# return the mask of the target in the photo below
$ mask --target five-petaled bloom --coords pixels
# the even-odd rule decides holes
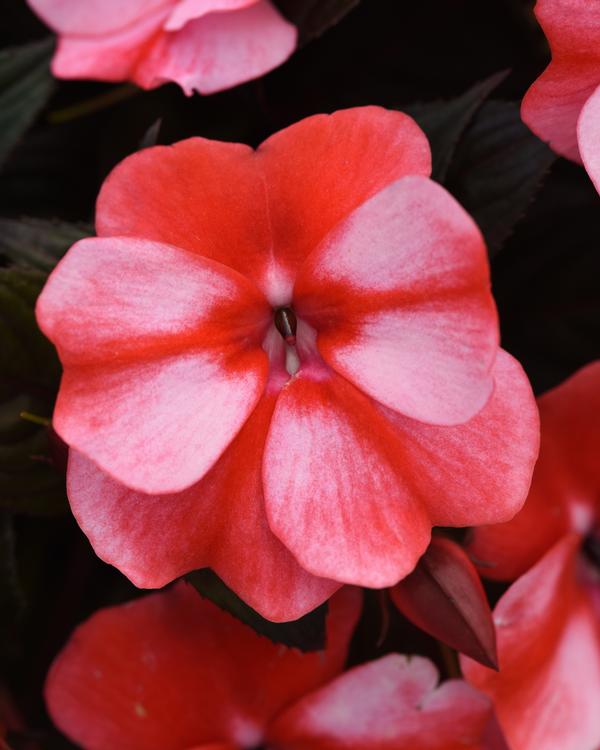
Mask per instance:
[[[428,544],[432,525],[461,526],[507,521],[520,509],[527,493],[538,448],[538,415],[531,389],[518,363],[500,349],[484,242],[474,222],[444,189],[429,179],[430,153],[425,136],[408,116],[372,106],[311,117],[272,136],[257,149],[198,138],[138,152],[119,165],[105,182],[97,204],[97,236],[77,243],[55,269],[38,301],[38,322],[60,353],[64,374],[54,416],[54,427],[71,448],[67,486],[73,511],[99,556],[119,568],[139,587],[158,587],[194,568],[210,566],[249,604],[271,620],[292,620],[316,607],[344,583],[388,587],[409,573]]]
[[[179,84],[188,95],[195,91],[208,94],[232,87],[265,74],[285,61],[296,48],[296,27],[284,19],[269,0],[117,0],[28,0],[29,4],[59,36],[57,49],[51,68],[57,77],[69,79],[92,79],[115,82],[129,80],[146,89],[173,81]]]
[[[100,611],[78,629],[51,668],[46,685],[46,699],[53,722],[85,750],[238,750],[262,747],[269,750],[449,750],[488,750],[505,747],[489,699],[459,679],[439,684],[436,669],[427,659],[390,654],[341,674],[348,645],[360,608],[360,593],[346,588],[331,598],[327,647],[323,652],[305,653],[270,642],[202,598],[186,583],[178,583],[172,590],[147,596],[132,603]]]
[[[494,613],[498,638],[500,672],[495,673],[465,659],[464,664],[466,678],[493,698],[506,735],[513,750],[580,750],[600,747],[600,713],[597,706],[600,693],[600,469],[600,361],[583,368],[560,386],[541,397],[539,402],[542,433],[540,454],[527,504],[511,523],[476,529],[470,552],[483,563],[481,572],[496,579],[512,579],[523,574],[499,601]]]
[[[522,101],[522,119],[535,133],[561,155],[584,164],[596,187],[600,192],[600,0],[538,0],[535,9],[536,15],[548,39],[552,54],[552,62],[531,87]]]

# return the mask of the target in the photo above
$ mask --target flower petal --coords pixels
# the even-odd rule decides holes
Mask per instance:
[[[271,532],[266,520],[261,473],[264,444],[275,400],[274,393],[262,399],[240,432],[210,472],[198,483],[178,495],[143,495],[118,484],[80,454],[71,451],[68,478],[68,493],[73,512],[99,557],[118,568],[139,587],[160,587],[191,570],[209,566],[247,603],[267,619],[278,621],[294,620],[313,610],[339,588],[339,584],[312,576],[300,567],[293,556]]]
[[[494,702],[500,722],[513,750],[579,750],[596,747],[600,744],[600,714],[598,710],[598,696],[600,692],[600,627],[587,595],[578,580],[577,555],[581,538],[571,533],[562,539],[528,572],[513,585],[500,600],[494,612],[499,649],[500,671],[494,672],[464,657],[462,661],[465,676],[472,684],[490,696]]]
[[[122,29],[141,20],[156,10],[175,5],[178,0],[128,0],[124,4],[123,0],[74,0],[27,0],[29,5],[44,21],[50,27],[61,34],[80,35],[87,37],[99,36]]]
[[[54,417],[54,428],[69,445],[90,457],[103,469],[128,486],[147,492],[176,492],[190,485],[206,473],[241,427],[258,400],[266,380],[267,358],[260,345],[269,309],[258,291],[244,278],[221,265],[171,246],[123,238],[85,240],[74,246],[52,274],[38,301],[37,314],[41,328],[58,347],[65,369]]]
[[[182,582],[169,591],[147,596],[125,605],[102,610],[78,628],[52,666],[46,682],[46,699],[53,721],[70,739],[89,750],[146,750],[186,748],[221,742],[239,747],[259,745],[269,720],[285,705],[324,683],[341,670],[360,604],[359,592],[346,589],[332,599],[328,623],[328,649],[323,653],[305,654],[268,641],[203,598]]]
[[[585,167],[596,188],[600,193],[600,85],[587,101],[581,112],[578,123],[578,138],[580,153]]]
[[[600,444],[600,425],[597,416],[600,412],[600,362],[595,362],[583,368],[562,384],[543,395],[539,400],[541,424],[541,448],[530,491],[523,509],[507,524],[476,527],[469,545],[469,552],[481,565],[481,573],[493,579],[514,579],[526,571],[562,536],[570,530],[584,534],[589,531],[597,512],[598,484],[597,457]]]
[[[259,2],[259,0],[180,0],[173,9],[164,27],[167,31],[173,31],[181,29],[187,23],[191,20],[199,18],[207,14],[215,12],[230,12],[244,8]]]
[[[268,739],[281,750],[342,750],[457,750],[461,749],[484,750],[483,742],[492,713],[491,705],[485,697],[459,680],[448,681],[438,686],[438,674],[433,664],[423,657],[407,657],[396,654],[390,654],[375,661],[352,669],[284,711],[270,729]]]
[[[70,368],[64,373],[53,419],[54,428],[70,446],[90,457],[107,473],[134,489],[152,494],[181,491],[199,480],[213,465],[242,426],[257,402],[264,384],[266,367],[261,353],[241,355],[228,363],[215,353],[192,353],[141,363]]]
[[[339,111],[331,115],[312,116],[275,134],[262,144],[258,151],[264,171],[269,205],[273,247],[279,266],[281,294],[290,293],[297,267],[318,245],[329,231],[361,204],[384,187],[403,176],[413,174],[430,175],[431,157],[426,136],[411,118],[402,113],[371,106]]]
[[[107,362],[135,361],[200,348],[223,348],[250,338],[254,347],[260,345],[271,316],[269,305],[253,284],[229,268],[176,247],[138,239],[113,237],[84,239],[74,245],[52,273],[39,298],[36,311],[39,323],[45,334],[55,343],[65,367]]]
[[[261,76],[283,63],[295,50],[297,35],[296,28],[284,18],[269,0],[261,0],[234,11],[211,13],[187,22],[180,30],[160,35],[141,61],[135,73],[134,80],[145,88],[152,88],[168,81],[176,81],[189,96],[196,90],[203,94],[209,94],[229,88]]]
[[[177,246],[218,261],[259,282],[267,273],[271,243],[264,189],[253,150],[246,145],[226,143],[199,138],[192,138],[167,147],[159,146],[140,151],[122,161],[111,173],[103,184],[97,203],[96,222],[97,233],[101,236],[116,236],[141,237]]]
[[[289,304],[296,268],[333,226],[374,193],[405,174],[429,174],[431,159],[426,137],[409,116],[375,107],[363,107],[306,119],[270,137],[255,154],[249,147],[194,138],[169,147],[157,147],[136,153],[117,166],[105,181],[98,200],[96,221],[98,234],[143,237],[183,247],[219,261],[256,280],[273,304]]]
[[[314,574],[343,582],[375,587],[392,585],[412,570],[429,542],[431,524],[422,498],[411,491],[412,468],[406,462],[394,434],[371,400],[335,373],[303,367],[279,394],[266,445],[263,470],[266,505],[270,527],[306,569]]]
[[[133,79],[139,60],[160,31],[162,25],[169,12],[169,8],[162,6],[123,28],[101,34],[60,35],[51,66],[53,74],[58,78],[71,79],[90,79],[111,82],[115,82]],[[86,5],[86,3],[78,2],[77,7]]]
[[[481,410],[491,394],[493,383],[491,371],[498,347],[497,315],[491,293],[485,244],[474,222],[443,188],[422,176],[401,178],[360,206],[326,238],[300,269],[294,292],[294,304],[298,314],[318,330],[318,349],[335,369],[375,399],[405,415],[432,424],[448,425],[464,422]]]
[[[499,522],[512,518],[523,505],[529,488],[539,445],[539,419],[534,397],[526,376],[518,362],[503,350],[499,350],[493,372],[494,382],[493,395],[480,413],[464,424],[451,427],[426,425],[385,409],[385,416],[396,432],[396,439],[401,441],[405,452],[404,463],[411,468],[411,480],[414,494],[424,497],[433,524],[441,526],[466,526]]]
[[[546,35],[552,51],[552,62],[530,88],[523,100],[521,113],[524,121],[536,135],[548,143],[559,154],[575,161],[581,161],[577,144],[577,122],[582,106],[600,83],[600,18],[597,1],[585,2],[578,0],[538,0],[534,11]]]

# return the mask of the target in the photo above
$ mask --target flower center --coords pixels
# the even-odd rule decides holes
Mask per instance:
[[[584,540],[583,545],[583,552],[588,561],[596,568],[600,570],[600,537],[597,531],[590,533]]]
[[[271,314],[271,324],[267,327],[263,341],[262,347],[267,354],[270,362],[270,381],[272,386],[281,387],[298,373],[301,368],[309,369],[313,374],[325,372],[326,367],[317,348],[317,331],[301,317],[297,316],[296,312],[289,303],[278,307],[273,306]]]
[[[291,307],[281,307],[274,310],[274,321],[275,327],[285,342],[285,368],[289,376],[295,375],[300,366],[300,359],[296,344],[296,336],[298,325],[296,315]]]
[[[289,307],[285,307],[275,310],[274,321],[276,327],[286,343],[290,346],[295,346],[296,340],[297,320],[294,311]]]

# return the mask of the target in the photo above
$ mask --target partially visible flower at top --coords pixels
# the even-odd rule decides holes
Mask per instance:
[[[328,618],[327,648],[324,652],[305,654],[269,641],[204,599],[185,583],[178,583],[172,590],[147,596],[132,603],[100,611],[77,629],[50,669],[45,690],[49,712],[57,726],[84,750],[215,750],[336,750],[500,750],[504,747],[489,700],[459,679],[438,684],[437,669],[426,659],[391,654],[342,674],[347,648],[360,608],[360,592],[344,588],[332,598]]]
[[[27,0],[32,9],[58,34],[58,46],[52,64],[53,73],[59,78],[110,81],[131,81],[147,90],[172,81],[178,83],[189,96],[194,91],[208,94],[232,87],[265,74],[285,61],[295,49],[297,37],[296,27],[284,19],[269,0]]]
[[[510,523],[476,529],[469,551],[481,564],[482,575],[501,580],[521,576],[501,598],[494,612],[497,634],[500,672],[496,673],[466,659],[462,662],[467,679],[494,699],[499,719],[513,750],[581,750],[600,747],[600,421],[600,361],[581,370],[539,400],[542,433],[540,455],[534,474],[531,492],[523,509]]]
[[[73,512],[100,557],[118,567],[139,587],[158,587],[191,570],[209,565],[251,606],[271,620],[294,620],[323,602],[344,582],[382,589],[408,575],[428,545],[432,526],[463,526],[509,520],[525,501],[538,448],[538,415],[529,384],[519,364],[498,348],[498,329],[483,238],[472,220],[443,188],[429,180],[430,154],[425,136],[408,116],[372,106],[311,117],[269,138],[259,149],[197,138],[136,153],[118,166],[105,182],[97,204],[97,237],[77,243],[55,269],[37,303],[41,328],[56,345],[65,370],[54,414],[54,428],[71,447],[67,486]]]
[[[600,0],[538,0],[535,9],[536,16],[545,33],[551,47],[552,61],[526,94],[522,104],[522,118],[531,130],[562,156],[584,164],[596,187],[600,192]]]

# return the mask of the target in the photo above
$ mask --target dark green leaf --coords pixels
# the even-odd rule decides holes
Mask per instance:
[[[278,0],[278,5],[282,11],[299,29],[301,43],[320,35],[330,27],[337,23],[351,10],[358,5],[360,0]]]
[[[50,271],[73,243],[86,236],[92,235],[92,228],[83,225],[57,221],[30,218],[12,219],[0,218],[0,255],[12,262],[21,265],[26,265],[44,271]]]
[[[485,237],[491,258],[497,253],[533,200],[545,176],[556,158],[552,151],[534,135],[521,121],[518,103],[511,102],[491,101],[483,105],[460,141],[451,164],[446,183],[449,190],[476,220]]]
[[[444,182],[452,157],[462,135],[476,113],[491,93],[508,76],[508,71],[501,71],[473,86],[460,96],[452,100],[431,102],[403,107],[403,111],[411,115],[427,135],[432,151],[432,178],[440,182]]]
[[[600,357],[600,297],[598,293],[598,280],[600,276],[600,213],[598,209],[598,194],[581,166],[558,158],[530,210],[492,262],[494,293],[500,314],[503,346],[523,363],[536,393],[540,394],[562,382],[579,368]]]
[[[60,373],[60,366],[54,349],[38,328],[35,320],[34,304],[46,278],[44,273],[31,269],[0,269],[0,338],[2,345],[0,352],[0,507],[17,512],[42,513],[57,513],[66,507],[63,473],[55,467],[52,457],[51,435],[46,427],[35,424],[22,418],[22,412],[28,412],[45,418],[51,415]]]
[[[0,269],[0,339],[3,345],[0,354],[0,378],[4,384],[9,381],[19,387],[22,383],[28,388],[28,392],[38,393],[45,389],[50,393],[54,392],[60,372],[59,364],[53,347],[38,329],[35,317],[34,309],[36,300],[46,279],[45,273],[32,269],[13,268]]]
[[[327,604],[323,604],[312,612],[295,621],[282,623],[275,623],[265,619],[246,604],[234,593],[209,569],[201,569],[186,575],[186,580],[195,587],[200,594],[214,602],[215,604],[255,630],[259,634],[265,636],[274,642],[297,648],[305,652],[320,650],[325,647],[326,635],[326,624]]]
[[[9,153],[32,123],[48,101],[54,89],[54,81],[49,70],[49,66],[54,44],[53,38],[0,51],[0,166],[4,161]]]
[[[24,613],[25,607],[25,598],[18,575],[15,544],[14,521],[11,515],[0,510],[0,611],[2,615],[0,619],[0,657],[4,660],[10,657],[15,651],[15,644],[18,624]]]

